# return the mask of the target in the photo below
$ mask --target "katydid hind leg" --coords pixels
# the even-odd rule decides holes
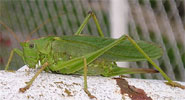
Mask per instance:
[[[142,50],[144,49],[141,49],[139,45],[130,37],[127,35],[125,35],[126,37],[135,47],[149,62],[157,69],[168,82],[166,82],[166,84],[174,87],[178,87],[184,89],[185,89],[185,86],[182,85],[178,83],[171,80],[162,69],[158,66],[157,65],[153,60],[152,62],[152,59]]]
[[[97,29],[100,37],[104,37],[104,35],[101,28],[99,23],[97,19],[95,14],[91,11],[89,11],[89,12],[85,19],[75,34],[76,35],[80,35],[84,28],[86,24],[87,24],[91,17],[92,17],[95,23]]]

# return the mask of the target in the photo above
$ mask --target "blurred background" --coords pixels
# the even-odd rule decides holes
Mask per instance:
[[[25,41],[31,32],[35,29],[40,25],[44,23],[49,19],[50,21],[43,26],[36,32],[31,36],[31,39],[51,35],[61,36],[66,35],[71,35],[75,33],[89,11],[93,11],[96,15],[100,23],[100,25],[106,37],[111,37],[116,38],[120,37],[123,33],[127,33],[130,36],[136,40],[143,40],[159,44],[163,48],[164,52],[163,56],[159,59],[154,61],[174,80],[185,81],[185,29],[184,31],[185,23],[185,0],[0,0],[0,20],[9,27],[15,32],[20,41]],[[10,52],[13,48],[17,48],[21,49],[19,42],[15,38],[7,29],[0,25],[0,69],[4,69],[4,67],[7,62]],[[92,19],[90,21],[83,31],[83,33],[91,35],[98,36],[98,32]],[[11,64],[9,68],[15,70],[19,68],[24,65],[23,61],[21,59],[18,55],[15,55]],[[146,61],[141,62],[129,62],[126,66],[137,68],[154,68]],[[141,78],[154,79],[163,79],[160,74],[136,74],[131,77]]]

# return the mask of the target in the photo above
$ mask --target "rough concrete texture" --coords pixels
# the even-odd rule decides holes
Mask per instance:
[[[0,71],[0,100],[21,100],[30,99],[41,100],[45,99],[50,100],[48,99],[62,100],[66,99],[67,100],[86,100],[90,99],[88,95],[84,92],[83,87],[83,76],[67,75],[54,74],[50,73],[46,73],[44,72],[39,75],[33,83],[33,84],[26,92],[22,93],[19,92],[19,88],[21,88],[25,86],[28,81],[32,78],[35,72],[34,70],[29,70],[29,71],[23,68],[22,69],[15,72],[10,72]],[[132,96],[136,94],[141,96],[140,91],[144,96],[145,94],[145,99],[151,100],[185,100],[185,90],[178,88],[171,87],[165,84],[164,85],[164,81],[156,80],[149,80],[137,79],[125,78],[124,82],[128,81],[129,86],[125,86],[130,90],[127,90],[132,92],[132,95],[129,94],[121,92],[120,86],[117,85],[118,80],[111,78],[107,78],[99,76],[88,76],[88,88],[91,93],[91,94],[95,96],[97,100],[123,100],[121,99],[129,100],[133,100]],[[135,98],[135,100],[141,100],[141,98]],[[185,85],[185,82],[179,82],[184,85]],[[127,84],[123,83],[123,88],[125,84],[126,85]]]

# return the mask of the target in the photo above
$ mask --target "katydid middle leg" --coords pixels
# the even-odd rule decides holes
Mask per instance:
[[[88,72],[87,65],[87,61],[85,57],[83,58],[84,62],[84,90],[89,97],[92,98],[97,98],[91,94],[88,90],[87,81],[87,70]]]

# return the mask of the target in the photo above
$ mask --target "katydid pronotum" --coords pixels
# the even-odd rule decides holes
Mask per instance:
[[[12,59],[14,52],[21,56],[24,62],[31,68],[35,68],[36,64],[40,61],[42,66],[32,79],[27,84],[25,88],[20,88],[20,92],[25,92],[31,85],[35,79],[43,70],[63,74],[75,74],[84,75],[84,89],[86,93],[90,95],[90,93],[87,88],[87,75],[99,75],[107,77],[125,74],[146,73],[155,73],[159,71],[162,75],[167,81],[166,84],[176,87],[182,88],[184,89],[185,87],[178,83],[172,81],[151,59],[156,59],[162,56],[162,49],[155,44],[142,41],[135,41],[130,37],[128,35],[124,35],[118,39],[105,38],[99,24],[97,19],[94,13],[89,12],[83,23],[77,31],[74,36],[69,36],[57,37],[53,36],[45,37],[24,42],[21,42],[21,44],[23,51],[17,49],[13,49],[10,54],[7,65],[6,64],[5,70],[8,70],[9,65]],[[118,61],[142,61],[147,59],[157,70],[150,69],[122,68],[118,67],[115,62]],[[100,36],[101,37],[85,36],[80,35],[85,26],[88,22],[91,17],[92,17],[95,23]],[[9,30],[9,28],[0,21],[3,26]]]

